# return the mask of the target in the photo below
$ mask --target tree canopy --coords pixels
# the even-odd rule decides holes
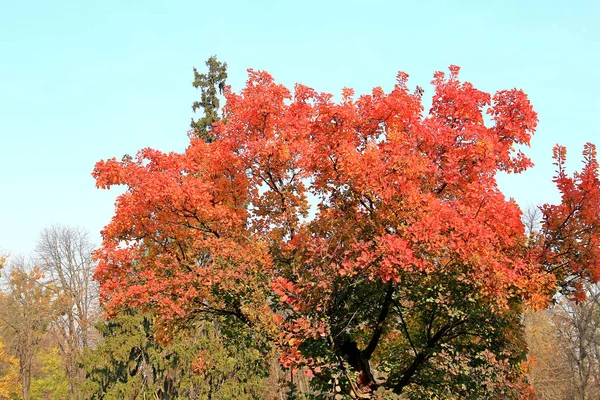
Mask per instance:
[[[429,398],[423,387],[437,381],[437,391],[478,389],[486,396],[515,396],[522,391],[522,328],[518,317],[523,303],[543,308],[557,289],[578,294],[583,279],[597,280],[600,272],[599,225],[600,188],[595,146],[585,145],[583,170],[569,177],[564,170],[566,150],[558,145],[554,154],[557,167],[556,183],[562,195],[562,204],[542,206],[543,222],[539,232],[525,232],[519,206],[500,191],[496,181],[497,172],[520,173],[533,164],[519,149],[529,145],[538,118],[524,91],[514,89],[488,94],[458,79],[459,68],[451,65],[449,74],[436,72],[431,110],[424,112],[421,90],[409,91],[406,73],[399,73],[393,90],[386,94],[380,87],[355,99],[353,89],[343,89],[341,100],[299,84],[292,91],[276,82],[267,72],[249,70],[247,86],[237,94],[226,87],[223,118],[210,126],[210,137],[192,138],[184,153],[167,153],[145,148],[132,159],[98,161],[93,173],[99,188],[125,184],[127,191],[117,199],[115,216],[103,231],[102,247],[95,253],[102,302],[110,314],[134,307],[156,315],[156,336],[167,341],[173,329],[210,315],[240,320],[279,349],[283,366],[312,375],[314,385],[361,398],[379,390]]]

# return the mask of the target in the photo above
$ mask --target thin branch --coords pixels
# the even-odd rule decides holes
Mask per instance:
[[[398,311],[400,318],[401,323],[404,330],[407,338],[410,344],[415,356],[417,356],[418,352],[411,338],[407,325],[403,316],[402,310],[400,305],[395,301],[394,300],[394,305]]]

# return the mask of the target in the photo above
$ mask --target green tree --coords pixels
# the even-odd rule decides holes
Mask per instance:
[[[212,56],[205,63],[208,68],[207,73],[200,73],[194,67],[194,80],[192,84],[195,88],[199,89],[201,93],[201,97],[199,101],[195,101],[192,106],[194,112],[201,110],[204,115],[197,120],[192,119],[191,126],[190,137],[196,137],[208,142],[214,141],[215,137],[211,132],[213,124],[220,120],[219,111],[220,102],[219,98],[219,94],[223,95],[226,87],[227,71],[227,64],[217,60],[216,56]]]
[[[52,347],[39,351],[37,358],[39,366],[39,370],[37,370],[31,383],[31,398],[35,399],[54,400],[63,400],[69,398],[71,394],[68,377],[66,375],[61,355],[57,347]]]
[[[131,311],[120,314],[112,320],[100,322],[98,326],[104,341],[95,349],[87,351],[84,361],[86,376],[85,391],[88,399],[134,399],[143,398],[170,399],[260,399],[267,390],[266,382],[269,362],[268,349],[259,350],[255,345],[254,338],[242,329],[236,329],[234,338],[217,331],[214,324],[209,323],[199,324],[186,333],[176,334],[169,343],[162,344],[157,341],[153,318],[149,315]],[[201,369],[202,373],[195,373],[196,369]]]

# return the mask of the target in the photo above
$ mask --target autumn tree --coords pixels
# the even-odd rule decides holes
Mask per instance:
[[[63,358],[66,375],[69,382],[69,398],[73,399],[77,397],[77,385],[84,379],[84,373],[79,365],[83,350],[89,346],[93,338],[93,326],[99,313],[97,301],[97,285],[93,279],[94,263],[91,257],[93,247],[86,232],[82,230],[64,226],[53,226],[43,230],[40,235],[36,251],[41,265],[53,286],[57,289],[61,301],[55,305],[60,308],[52,323],[59,338],[58,343]]]
[[[19,383],[21,387],[21,395],[23,400],[29,400],[32,379],[35,361],[44,337],[50,326],[54,310],[54,302],[57,296],[54,288],[45,281],[45,277],[41,269],[37,266],[28,266],[24,260],[18,260],[8,269],[6,277],[6,289],[0,298],[0,321],[1,333],[8,348],[18,361],[19,365]]]
[[[560,336],[553,318],[554,310],[540,310],[536,312],[526,312],[524,316],[527,345],[529,353],[528,380],[535,391],[536,399],[543,400],[570,399],[574,398],[575,380],[575,375],[570,367],[565,348],[565,344]]]
[[[598,215],[600,196],[595,147],[586,145],[583,170],[569,177],[565,172],[565,149],[556,147],[557,185],[563,196],[561,204],[542,206],[543,221],[539,232],[526,235],[517,203],[506,199],[496,184],[497,172],[519,173],[533,164],[517,147],[528,145],[538,118],[522,90],[501,90],[492,96],[458,80],[458,67],[452,66],[449,75],[435,73],[432,108],[424,114],[420,90],[410,92],[406,74],[399,72],[396,86],[387,94],[380,87],[356,99],[351,89],[344,89],[339,103],[331,95],[297,84],[293,93],[264,72],[250,71],[248,83],[239,94],[225,88],[224,119],[211,125],[212,140],[193,139],[183,154],[144,149],[133,159],[119,162],[114,159],[98,162],[93,173],[99,188],[125,184],[127,191],[117,199],[115,218],[103,229],[103,245],[95,254],[102,301],[111,314],[133,306],[156,314],[158,336],[190,322],[214,315],[236,318],[279,347],[282,365],[313,377],[313,385],[321,390],[357,398],[375,397],[375,393],[406,394],[414,398],[444,397],[474,387],[482,398],[514,398],[522,395],[523,328],[518,317],[524,303],[541,308],[559,287],[565,293],[577,293],[583,279],[597,280],[600,257]]]
[[[20,392],[19,367],[19,363],[17,359],[9,353],[4,343],[0,340],[0,400],[8,400],[17,397]]]
[[[19,365],[18,361],[8,350],[2,340],[0,340],[0,399],[3,400],[17,397],[21,391],[20,387],[19,372]],[[0,272],[5,267],[6,257],[0,254]],[[0,294],[0,304],[5,301],[4,294]]]
[[[99,322],[98,327],[102,338],[96,349],[88,349],[83,360],[86,373],[86,382],[82,385],[86,398],[136,398],[142,395],[161,398],[199,398],[226,399],[264,398],[277,375],[269,376],[269,367],[275,360],[270,347],[260,343],[256,335],[250,336],[250,331],[243,325],[226,316],[216,316],[194,323],[181,333],[173,335],[168,342],[156,340],[155,317],[143,313],[138,309],[131,308],[121,311],[111,320]],[[219,62],[214,55],[206,63],[209,70],[202,74],[195,68],[193,86],[201,90],[201,99],[193,104],[193,112],[201,112],[205,115],[197,121],[193,121],[190,136],[209,142],[215,139],[210,133],[213,123],[219,120],[219,95],[223,92],[226,76],[226,64]],[[203,373],[195,373],[196,365],[203,365]]]

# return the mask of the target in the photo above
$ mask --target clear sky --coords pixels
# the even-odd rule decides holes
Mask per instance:
[[[598,1],[323,1],[240,1],[28,0],[0,0],[0,248],[15,254],[31,254],[41,229],[53,223],[84,227],[98,243],[100,229],[111,219],[116,192],[96,190],[90,173],[96,161],[150,147],[181,152],[186,146],[192,102],[198,97],[191,85],[193,65],[203,69],[205,59],[214,54],[228,63],[229,81],[235,91],[243,87],[247,68],[268,70],[281,83],[292,86],[296,81],[338,95],[343,86],[354,87],[358,93],[368,92],[376,85],[390,90],[400,69],[410,74],[410,84],[425,86],[425,96],[431,95],[431,74],[452,64],[462,66],[461,78],[488,92],[515,87],[525,89],[539,114],[540,124],[529,153],[537,167],[521,176],[501,177],[500,184],[505,193],[524,205],[558,201],[552,184],[551,148],[557,141],[568,146],[572,166],[576,167],[585,141],[600,143],[600,128],[595,120],[600,114],[600,83],[598,76],[600,57],[600,7]]]

